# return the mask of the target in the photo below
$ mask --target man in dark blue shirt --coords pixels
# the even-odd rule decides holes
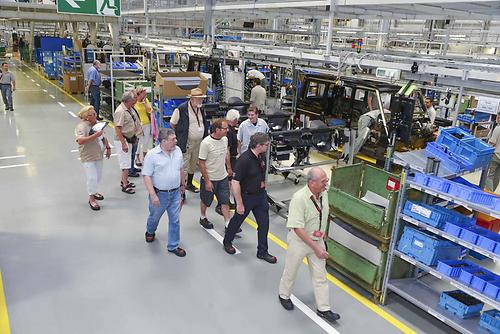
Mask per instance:
[[[86,94],[90,94],[90,98],[91,100],[90,104],[93,106],[98,118],[101,119],[99,115],[100,103],[100,89],[99,89],[101,82],[101,77],[99,71],[100,65],[100,61],[96,60],[93,62],[93,66],[90,67],[87,72],[87,79]]]

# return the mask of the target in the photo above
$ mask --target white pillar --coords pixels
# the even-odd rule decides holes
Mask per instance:
[[[333,30],[333,23],[334,19],[335,7],[336,0],[330,0],[329,20],[328,31],[328,33],[326,43],[326,55],[329,56],[331,55],[331,49]]]
[[[108,28],[110,32],[112,40],[112,47],[114,51],[118,51],[120,49],[119,40],[120,27],[120,23],[108,23]]]

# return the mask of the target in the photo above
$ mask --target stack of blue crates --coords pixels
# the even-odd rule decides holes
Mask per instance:
[[[430,266],[435,266],[439,260],[445,260],[458,259],[462,253],[462,247],[450,241],[446,240],[425,232],[425,231],[405,226],[403,234],[398,244],[398,250],[424,264]]]
[[[404,205],[403,212],[406,215],[425,223],[429,225],[440,229],[444,227],[447,222],[458,223],[470,221],[470,218],[464,216],[457,212],[443,207],[438,205],[432,205],[419,202],[414,202],[407,200]]]
[[[468,124],[487,121],[491,118],[491,114],[475,111],[472,113],[470,113],[474,110],[472,109],[467,108],[464,114],[459,114],[457,118],[458,120]]]
[[[500,311],[496,310],[491,310],[487,311],[484,311],[481,316],[480,321],[480,326],[486,329],[495,334],[500,334]]]
[[[455,290],[451,291],[445,291],[441,293],[439,302],[439,306],[445,309],[459,317],[463,319],[473,317],[479,315],[484,305],[485,304],[471,296],[459,290]]]
[[[446,128],[441,130],[435,143],[429,143],[426,149],[428,153],[441,160],[442,164],[446,167],[456,172],[471,170],[487,166],[495,149],[469,133],[457,127]]]

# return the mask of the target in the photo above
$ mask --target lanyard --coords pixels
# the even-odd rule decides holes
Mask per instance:
[[[320,200],[321,206],[318,204],[314,198],[314,195],[311,195],[310,198],[319,214],[319,229],[321,232],[322,222],[322,207],[323,209],[322,201],[322,197],[320,197]]]
[[[201,127],[199,118],[198,113],[198,108],[193,108],[192,104],[191,106],[194,114],[196,116],[198,127]],[[188,111],[189,113],[189,109],[188,107]]]

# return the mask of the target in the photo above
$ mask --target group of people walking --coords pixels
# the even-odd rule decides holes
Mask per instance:
[[[206,229],[213,229],[215,224],[207,219],[207,210],[216,198],[218,206],[215,210],[223,216],[225,229],[222,249],[229,254],[236,254],[233,244],[236,235],[242,232],[241,226],[246,217],[252,212],[258,226],[257,258],[272,264],[277,263],[277,258],[268,252],[269,210],[266,179],[266,152],[269,148],[270,142],[267,123],[259,117],[258,109],[251,105],[247,111],[248,119],[242,122],[236,130],[240,116],[238,110],[232,109],[227,112],[226,118],[213,120],[210,126],[201,106],[205,96],[200,89],[196,88],[191,91],[189,99],[175,110],[171,119],[171,128],[160,129],[157,140],[158,145],[152,149],[152,139],[143,140],[147,153],[142,162],[142,174],[149,201],[149,213],[146,224],[145,241],[150,244],[155,241],[157,228],[164,213],[168,215],[167,251],[181,257],[187,256],[186,250],[180,247],[180,212],[186,199],[185,190],[200,194],[200,213],[199,224]],[[328,182],[326,174],[321,168],[312,168],[308,174],[308,184],[294,195],[290,206],[288,248],[284,270],[279,287],[279,301],[286,310],[292,310],[291,290],[303,258],[307,256],[318,308],[317,314],[332,323],[339,319],[339,315],[331,311],[326,270],[325,232],[328,216],[328,198],[325,192]],[[132,195],[135,185],[128,180],[135,159],[134,146],[148,129],[143,124],[138,105],[142,92],[140,87],[138,90],[125,92],[114,114],[115,139],[114,143],[121,172],[121,190]],[[80,113],[81,123],[77,125],[76,135],[80,150],[80,157],[87,173],[87,184],[90,207],[95,210],[98,200],[105,198],[98,191],[102,168],[102,158],[110,156],[110,144],[103,134],[103,130],[93,131],[93,127],[97,124],[97,115],[92,106],[86,106]],[[197,167],[201,172],[200,188],[196,187],[192,180]],[[151,110],[146,101],[144,111],[149,114]],[[231,192],[235,200],[231,204]],[[235,210],[231,218],[231,208]]]

